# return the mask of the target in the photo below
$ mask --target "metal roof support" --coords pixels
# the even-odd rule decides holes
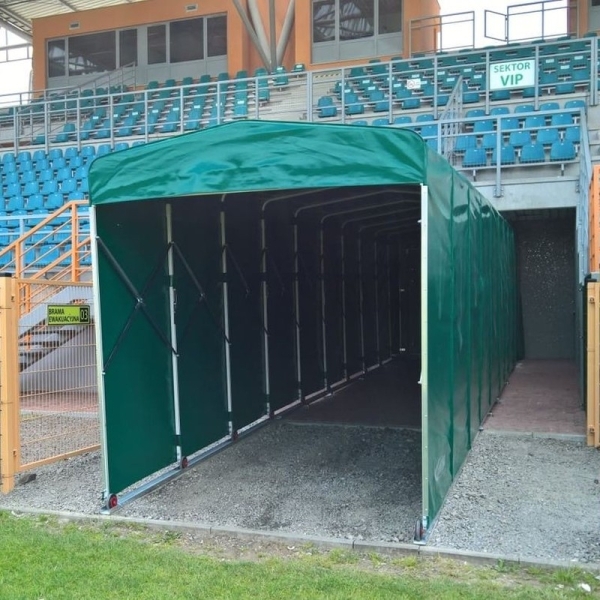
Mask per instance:
[[[253,44],[258,52],[263,63],[266,68],[269,68],[270,61],[267,55],[247,14],[241,4],[239,0],[233,0],[236,9],[250,37]]]

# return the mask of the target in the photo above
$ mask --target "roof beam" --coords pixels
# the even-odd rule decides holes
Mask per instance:
[[[0,25],[9,31],[31,43],[32,39],[30,24],[25,20],[8,9],[5,8],[0,5]]]
[[[75,7],[66,0],[59,0],[59,3],[68,8],[72,11],[75,12],[77,11],[76,7]]]

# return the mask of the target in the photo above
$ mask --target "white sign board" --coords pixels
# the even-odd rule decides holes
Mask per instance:
[[[493,91],[496,90],[504,90],[516,88],[531,87],[535,86],[536,76],[536,69],[535,60],[520,60],[509,62],[493,63],[490,65],[489,82],[489,89]]]
[[[421,80],[419,79],[409,79],[407,80],[407,84],[406,86],[408,90],[417,90],[421,89]]]

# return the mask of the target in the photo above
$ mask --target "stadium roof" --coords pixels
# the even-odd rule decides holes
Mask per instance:
[[[30,39],[32,31],[32,19],[85,10],[142,1],[143,0],[0,0],[0,23],[9,29]]]

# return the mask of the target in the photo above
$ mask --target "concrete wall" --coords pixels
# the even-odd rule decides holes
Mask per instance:
[[[525,358],[534,359],[575,359],[576,324],[575,311],[575,228],[574,211],[561,211],[561,216],[557,217],[520,218],[512,222],[516,233],[518,272],[522,310],[524,348]]]

